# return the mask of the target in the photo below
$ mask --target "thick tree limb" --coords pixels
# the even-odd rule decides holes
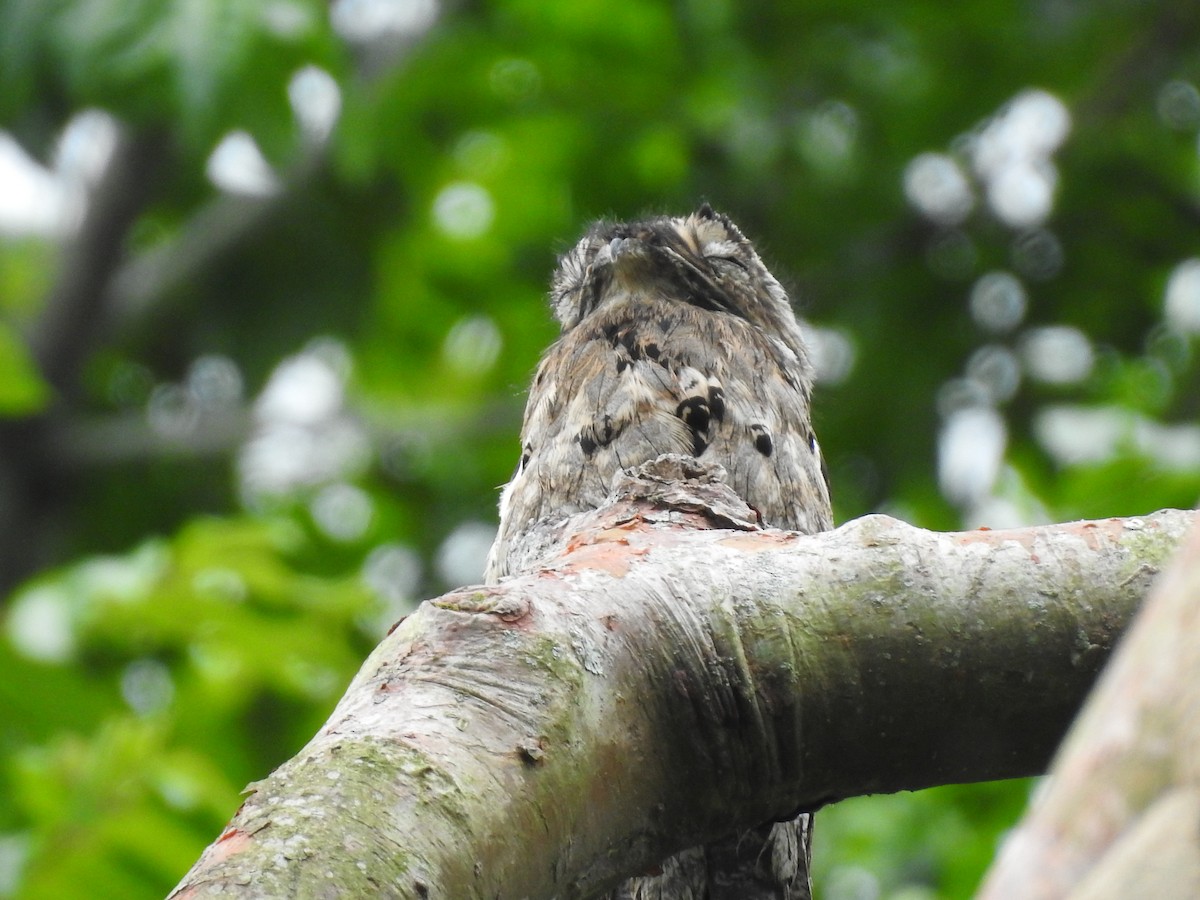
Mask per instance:
[[[1072,729],[1032,810],[1009,838],[983,889],[982,898],[1113,900],[1148,896],[1160,900],[1192,900],[1200,895],[1200,602],[1200,532],[1197,528],[1153,592],[1145,608]]]
[[[323,730],[293,759],[262,782],[172,895],[500,898],[588,896],[680,849],[724,833],[848,796],[1040,772],[1116,638],[1193,517],[1183,512],[1004,532],[930,533],[878,515],[812,537],[759,529],[753,512],[708,473],[683,485],[654,466],[622,483],[610,504],[576,519],[557,564],[495,587],[464,589],[426,603],[372,653]]]

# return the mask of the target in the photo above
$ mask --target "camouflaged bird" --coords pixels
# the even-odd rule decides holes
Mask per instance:
[[[830,500],[819,448],[809,419],[813,369],[786,293],[733,222],[707,205],[685,218],[658,217],[626,224],[597,222],[559,263],[549,297],[563,333],[542,358],[531,387],[522,430],[520,464],[500,500],[500,529],[488,560],[487,581],[531,567],[546,548],[522,540],[539,523],[596,508],[608,497],[615,473],[671,452],[723,465],[729,486],[758,511],[767,525],[808,533],[831,528]],[[760,828],[757,842],[734,837],[730,853],[690,851],[664,867],[664,875],[631,880],[614,897],[692,897],[687,881],[708,885],[701,897],[807,897],[807,815],[791,823]],[[714,864],[746,871],[713,873]]]

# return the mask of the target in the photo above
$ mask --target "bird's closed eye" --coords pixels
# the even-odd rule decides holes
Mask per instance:
[[[742,260],[738,258],[730,256],[710,256],[707,261],[714,266],[731,265],[744,271],[748,270],[747,264]]]

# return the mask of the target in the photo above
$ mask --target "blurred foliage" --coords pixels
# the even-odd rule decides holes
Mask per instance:
[[[244,786],[296,752],[323,720],[370,646],[416,600],[477,577],[498,488],[514,465],[523,385],[554,330],[541,300],[554,259],[594,217],[688,210],[707,198],[753,236],[814,327],[825,365],[816,411],[840,520],[881,509],[934,529],[1129,514],[1194,503],[1200,488],[1194,332],[1199,331],[1200,9],[1184,2],[852,3],[677,2],[548,4],[519,0],[437,7],[435,0],[0,1],[0,195],[30,200],[0,204],[0,590],[8,599],[0,668],[0,897],[162,896],[222,827]],[[1026,782],[852,800],[821,814],[817,864],[823,898],[966,897],[1029,791]],[[1031,150],[986,155],[1001,127],[1032,109]],[[987,285],[1012,302],[989,320]]]

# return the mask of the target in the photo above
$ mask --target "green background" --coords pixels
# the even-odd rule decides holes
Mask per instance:
[[[689,211],[705,199],[737,220],[787,285],[830,360],[816,399],[816,423],[830,467],[838,521],[880,510],[938,530],[1133,514],[1194,503],[1200,488],[1194,256],[1200,254],[1200,10],[1195,4],[1064,0],[864,3],[603,2],[365,3],[312,0],[0,0],[0,150],[21,149],[67,197],[95,196],[75,231],[30,223],[58,208],[43,197],[0,225],[0,597],[0,897],[161,897],[236,809],[241,789],[301,748],[387,625],[420,600],[477,577],[500,486],[514,466],[524,386],[554,330],[543,297],[556,258],[593,218]],[[821,898],[967,897],[1032,787],[1026,781],[854,800],[820,814],[816,874]],[[1001,165],[1052,189],[1040,213],[1003,213],[1031,182],[996,182],[979,148],[1009,135]],[[988,328],[970,303],[996,271],[1024,300],[1023,314]],[[214,151],[255,143],[268,168],[238,191],[223,190]],[[949,178],[951,204],[931,214],[912,186],[927,152]],[[939,468],[939,437],[973,421],[962,445],[968,488]],[[1069,115],[1065,140],[1047,120],[1017,121],[1032,108]]]

